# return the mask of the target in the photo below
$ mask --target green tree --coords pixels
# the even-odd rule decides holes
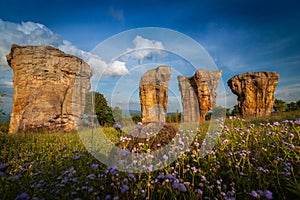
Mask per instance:
[[[213,115],[216,117],[221,117],[228,116],[229,114],[229,109],[225,108],[221,106],[215,106],[212,111],[213,111]]]
[[[285,101],[284,101],[280,99],[275,99],[273,108],[275,112],[282,112],[287,111],[288,107]]]
[[[299,110],[300,108],[300,101],[299,99],[296,103],[298,108]]]
[[[132,119],[135,123],[143,121],[142,120],[141,115],[137,114],[132,114],[131,117]]]
[[[3,104],[2,96],[3,98],[6,94],[4,92],[0,92],[0,106],[2,102]],[[6,115],[5,114],[4,110],[0,107],[0,118],[2,115]]]
[[[231,112],[232,117],[233,116],[237,116],[240,115],[240,111],[239,110],[238,105],[234,105],[234,107],[232,111]]]
[[[297,103],[296,102],[292,102],[288,104],[287,103],[288,110],[291,111],[298,110],[299,108]]]
[[[103,94],[96,92],[89,92],[86,97],[86,102],[85,113],[89,115],[96,115],[98,121],[101,126],[109,126],[113,125],[115,121],[113,115],[112,108],[107,105],[107,101],[104,96]]]

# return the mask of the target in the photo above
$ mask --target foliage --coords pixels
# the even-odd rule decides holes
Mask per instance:
[[[178,111],[177,109],[176,113],[167,113],[166,120],[166,122],[171,123],[179,123],[181,121],[182,115],[182,114],[178,112]]]
[[[85,113],[89,115],[93,115],[93,112],[97,117],[98,121],[101,126],[109,126],[113,125],[115,121],[113,115],[113,113],[111,107],[108,106],[107,101],[104,96],[103,94],[96,92],[89,92],[86,97],[86,102]]]
[[[119,171],[114,168],[108,167],[96,160],[82,144],[78,135],[73,133],[55,133],[49,134],[43,133],[21,134],[12,135],[0,134],[0,189],[1,199],[120,199],[234,199],[299,199],[300,189],[300,146],[300,119],[285,119],[279,115],[275,118],[279,121],[269,122],[264,118],[258,123],[235,117],[230,117],[223,126],[223,130],[214,149],[203,158],[198,156],[208,124],[201,125],[193,142],[175,162],[161,170],[139,174],[133,174]],[[117,132],[110,127],[102,129],[113,138],[118,141]],[[167,152],[167,156],[171,156],[175,152]]]
[[[6,96],[7,95],[3,92],[0,92],[0,106],[1,104],[2,103],[3,103],[2,97]],[[0,107],[0,119],[1,117],[1,116],[6,114],[2,108]]]
[[[275,112],[283,112],[288,110],[288,106],[287,106],[286,102],[280,99],[275,99],[273,108]]]
[[[234,116],[239,116],[241,114],[239,110],[238,105],[234,105],[232,112],[231,110],[231,115]]]
[[[135,123],[141,122],[142,120],[141,115],[137,114],[132,114],[131,117],[132,121]]]

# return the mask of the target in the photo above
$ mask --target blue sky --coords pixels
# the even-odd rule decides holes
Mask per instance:
[[[226,81],[234,75],[251,71],[277,71],[281,76],[274,96],[288,102],[300,99],[299,69],[300,65],[300,2],[295,0],[277,1],[236,0],[176,1],[79,1],[46,1],[30,0],[26,1],[10,0],[0,0],[0,65],[1,69],[0,80],[0,88],[12,95],[12,87],[11,83],[12,73],[5,62],[4,56],[9,53],[10,44],[15,43],[23,45],[29,44],[38,45],[46,44],[54,46],[72,54],[83,57],[90,54],[93,49],[108,38],[123,31],[144,27],[160,27],[175,30],[187,36],[201,44],[214,61],[217,67],[223,71],[222,82],[225,86],[225,90],[218,95],[220,99],[226,98],[228,108],[236,104],[236,98],[226,86]],[[142,39],[135,45],[132,40],[127,42],[128,48],[134,49],[140,44],[161,42],[163,49],[166,45],[167,35],[159,40],[150,36],[140,35]],[[130,70],[128,62],[114,63],[116,67],[107,74],[114,76],[110,81],[116,80]],[[8,106],[11,96],[4,99]],[[138,62],[137,66],[145,64],[149,56],[142,63]],[[99,64],[99,59],[95,57]]]

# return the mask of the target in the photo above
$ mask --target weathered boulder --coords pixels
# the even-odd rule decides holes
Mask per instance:
[[[39,131],[43,130],[48,131],[72,131],[77,129],[84,111],[85,101],[85,96],[90,88],[90,83],[91,71],[89,65],[82,60],[74,56],[66,54],[58,49],[48,46],[22,46],[12,45],[10,54],[7,55],[7,60],[14,73],[13,83],[14,87],[14,103],[11,115],[10,122],[9,133],[24,132]]]
[[[142,77],[139,84],[141,109],[142,113],[142,123],[155,122],[165,122],[166,112],[168,105],[168,86],[171,74],[171,68],[168,66],[160,66],[155,69],[150,70],[145,73]]]
[[[213,109],[213,108],[216,103],[216,97],[217,95],[215,91],[218,85],[222,72],[221,70],[197,70],[193,76],[191,77],[178,76],[179,87],[181,92],[181,97],[183,109],[183,122],[198,122],[205,121],[205,117],[208,111]]]
[[[267,116],[271,113],[274,103],[274,92],[276,87],[278,83],[279,75],[275,72],[249,72],[244,74],[240,74],[233,77],[227,82],[232,92],[238,96],[238,106],[240,113],[244,116]]]

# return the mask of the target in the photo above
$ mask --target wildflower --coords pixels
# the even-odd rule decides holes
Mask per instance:
[[[30,199],[29,195],[27,193],[23,192],[17,196],[15,200],[22,199]]]
[[[8,166],[5,164],[1,164],[0,162],[0,170],[2,170],[6,168]]]
[[[183,192],[186,192],[187,190],[184,184],[180,183],[179,186],[179,190]]]
[[[126,185],[122,185],[121,189],[121,193],[124,193],[129,190],[129,187]]]
[[[163,158],[164,160],[168,160],[168,156],[165,154],[164,153]]]
[[[267,189],[264,193],[264,196],[268,199],[273,199],[272,192],[268,190]]]
[[[172,180],[176,178],[171,174],[168,174],[163,178],[167,179],[171,179]]]
[[[276,121],[272,124],[275,126],[279,126],[281,124],[277,121]]]
[[[77,160],[81,158],[81,155],[78,155],[77,157],[76,155],[74,159]]]
[[[197,189],[196,188],[195,193],[197,193],[201,195],[203,194],[203,191],[201,189]]]
[[[160,174],[156,177],[159,179],[164,179],[165,176],[162,174]]]
[[[82,186],[81,189],[83,190],[87,190],[88,188],[88,186]]]
[[[74,150],[73,153],[79,153],[79,150]]]
[[[72,191],[71,194],[72,196],[77,194],[77,192],[76,191]]]
[[[106,195],[105,198],[107,200],[111,198],[111,196],[110,195]]]
[[[0,180],[4,174],[3,172],[0,172]]]
[[[98,164],[92,164],[92,169],[96,169],[100,166]]]
[[[87,177],[87,178],[92,180],[96,178],[96,175],[92,173],[93,174],[89,174]]]
[[[72,181],[72,182],[77,183],[78,183],[78,182],[77,178],[73,178]]]
[[[256,198],[257,196],[258,198],[258,195],[256,191],[251,191],[251,196]]]

